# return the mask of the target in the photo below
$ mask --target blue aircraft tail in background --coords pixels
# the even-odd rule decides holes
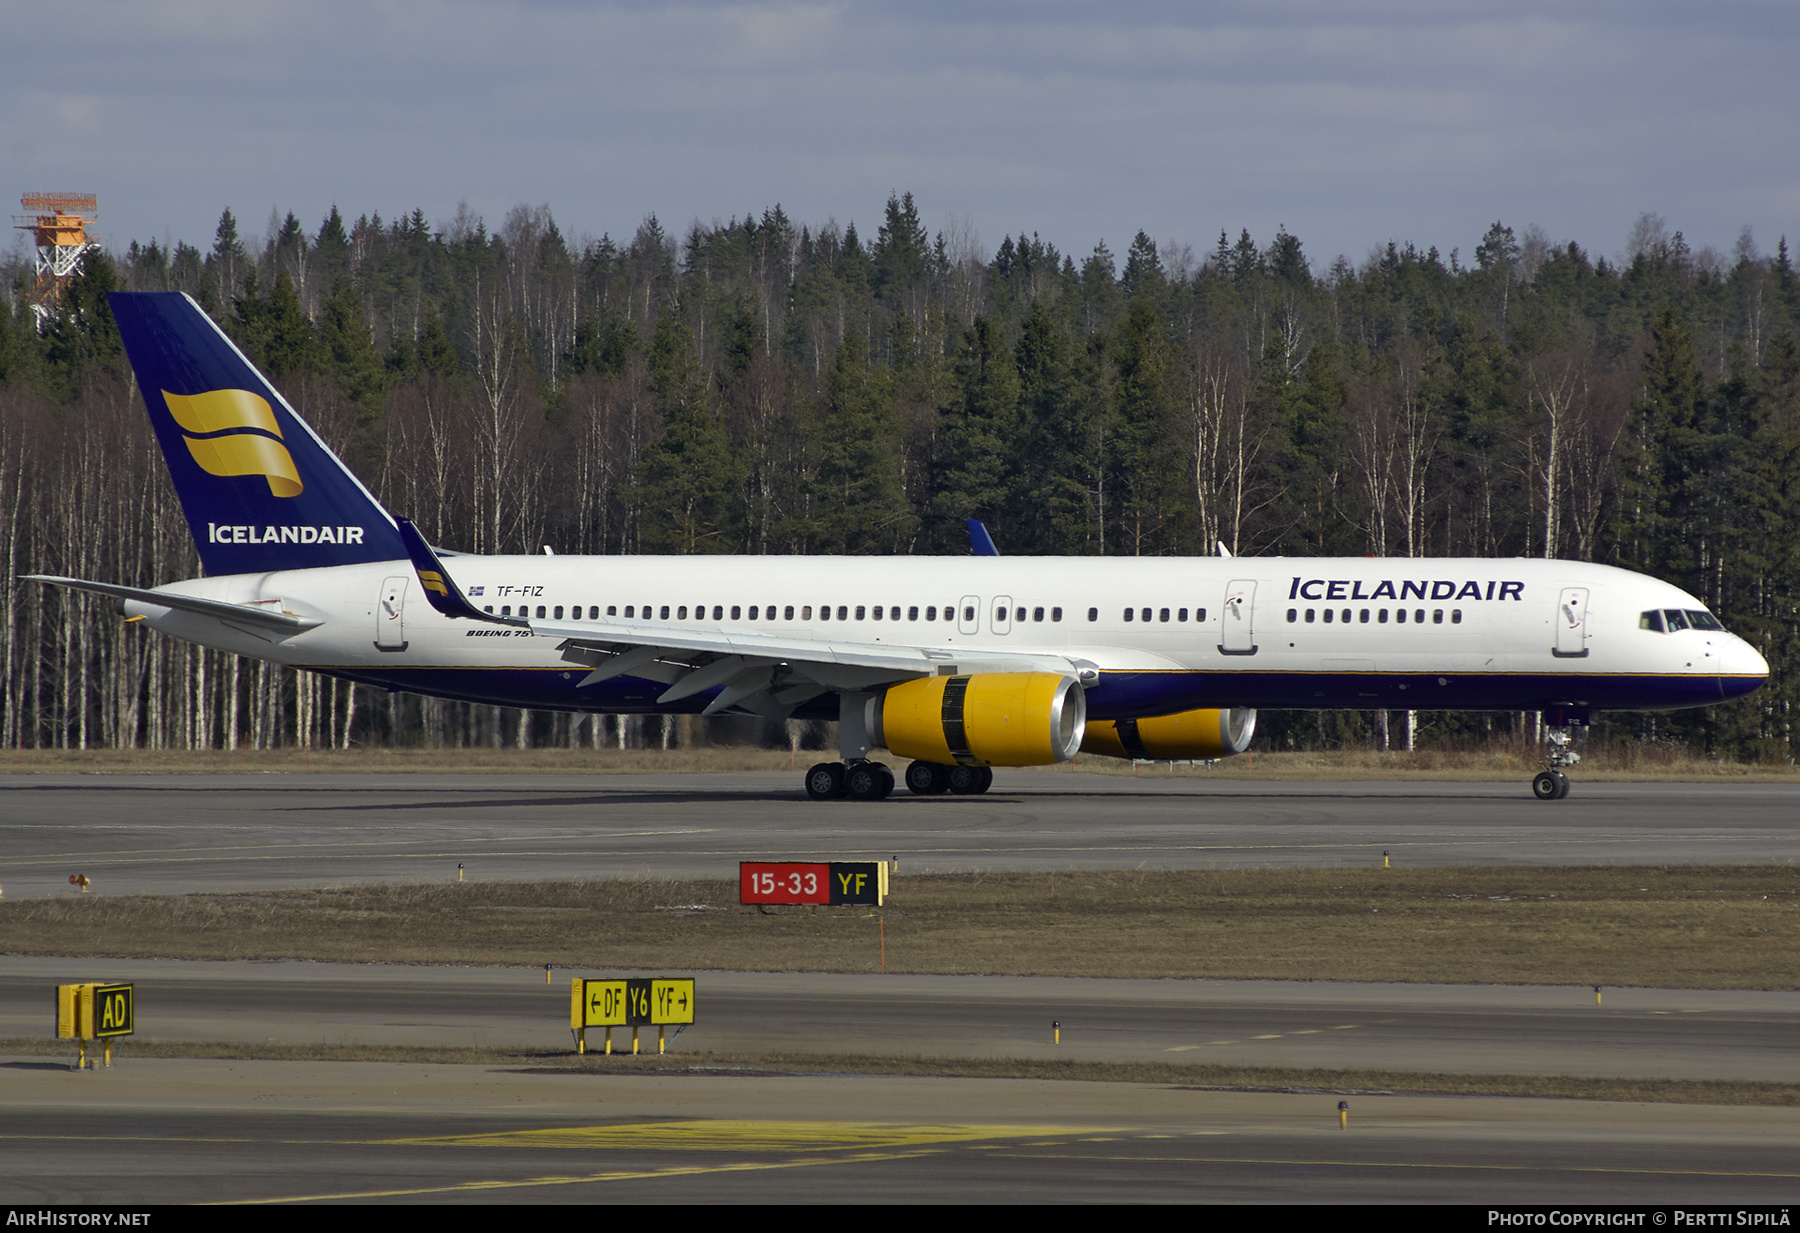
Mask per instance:
[[[210,576],[404,559],[408,554],[391,516],[189,296],[178,293],[111,293],[110,304],[203,565]]]

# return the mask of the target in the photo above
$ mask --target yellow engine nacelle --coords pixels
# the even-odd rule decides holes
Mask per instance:
[[[1214,759],[1246,752],[1255,729],[1256,711],[1247,707],[1226,710],[1206,709],[1133,720],[1089,722],[1081,747],[1083,752],[1118,758],[1150,760]]]
[[[877,705],[870,735],[875,743],[884,745],[896,756],[949,765],[1019,766],[1048,764],[1070,760],[1082,745],[1086,713],[1085,693],[1076,677],[1051,673],[988,673],[914,680],[890,687]]]

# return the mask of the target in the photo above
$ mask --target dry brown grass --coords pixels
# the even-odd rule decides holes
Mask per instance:
[[[570,1075],[704,1074],[755,1077],[832,1074],[1049,1080],[1172,1085],[1201,1090],[1524,1097],[1648,1103],[1800,1107],[1800,1085],[1768,1082],[1598,1078],[1567,1076],[1457,1074],[1360,1069],[1303,1069],[1144,1062],[1120,1063],[1081,1061],[838,1054],[673,1052],[665,1055],[588,1054],[509,1048],[262,1044],[235,1042],[151,1042],[132,1039],[118,1043],[115,1064],[127,1064],[132,1057],[300,1062],[373,1062],[479,1066]],[[67,1057],[67,1042],[36,1037],[0,1039],[0,1056]]]
[[[348,751],[271,750],[267,751],[17,750],[0,752],[0,774],[178,774],[243,772],[309,774],[673,774],[795,770],[832,755],[818,751],[790,752],[745,746],[707,746],[674,750],[452,749],[362,747]],[[1032,769],[1035,774],[1157,778],[1179,777],[1277,781],[1410,780],[1447,781],[1515,781],[1528,778],[1540,765],[1535,754],[1499,747],[1467,750],[1422,750],[1411,754],[1350,750],[1274,753],[1260,752],[1207,764],[1137,764],[1084,754],[1070,764]],[[1678,746],[1623,744],[1584,755],[1577,778],[1598,781],[1697,781],[1800,782],[1800,767],[1732,762],[1694,756]],[[897,767],[905,761],[877,752]]]
[[[385,885],[253,893],[123,897],[73,895],[0,902],[0,948],[9,953],[203,959],[260,959],[702,970],[868,972],[880,969],[883,940],[889,972],[1181,978],[1564,984],[1682,988],[1800,989],[1800,870],[1778,866],[1718,867],[1647,867],[1153,871],[901,876],[880,919],[860,909],[778,909],[766,914],[738,905],[735,883],[721,880],[602,880],[566,883]]]

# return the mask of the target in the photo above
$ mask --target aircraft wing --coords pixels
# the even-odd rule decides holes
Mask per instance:
[[[1079,672],[1070,661],[1061,657],[980,650],[971,652],[880,642],[803,640],[749,631],[614,618],[584,621],[496,617],[470,604],[443,564],[408,519],[399,518],[398,526],[429,603],[445,616],[528,628],[538,636],[560,638],[564,660],[590,668],[578,688],[623,675],[658,681],[670,687],[656,700],[665,705],[715,688],[720,691],[701,713],[714,714],[734,706],[773,718],[786,718],[801,703],[828,692],[864,690],[913,678],[976,670]]]

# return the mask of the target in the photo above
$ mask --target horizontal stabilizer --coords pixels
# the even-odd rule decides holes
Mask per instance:
[[[269,607],[243,604],[155,590],[55,576],[29,575],[25,579],[114,597],[292,634],[303,632],[323,624],[320,620],[301,617]]]

